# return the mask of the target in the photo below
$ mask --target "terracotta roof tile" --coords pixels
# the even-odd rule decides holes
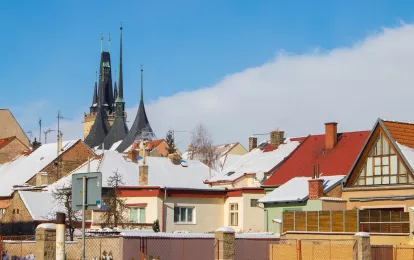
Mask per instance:
[[[0,148],[4,147],[4,146],[16,138],[16,136],[11,136],[13,137],[9,137],[1,139],[0,140]]]
[[[403,145],[407,146],[411,148],[414,148],[414,124],[402,122],[388,121],[383,120],[385,126],[390,134],[394,139],[394,140]]]
[[[311,135],[305,139],[290,156],[273,174],[264,184],[264,186],[279,186],[295,177],[312,177],[312,166],[318,164],[323,177],[324,176],[347,175],[370,133],[370,131],[362,131],[358,132],[348,132],[338,134],[338,141],[334,148],[330,150],[325,150],[325,135]]]

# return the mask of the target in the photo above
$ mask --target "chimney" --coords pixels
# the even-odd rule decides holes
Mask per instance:
[[[58,135],[57,150],[57,154],[59,155],[62,150],[62,136],[60,135]]]
[[[279,130],[275,130],[270,133],[270,144],[273,146],[278,146],[284,142],[284,131]]]
[[[132,162],[137,163],[138,161],[137,156],[138,158],[138,151],[135,149],[131,149],[128,153],[128,157]]]
[[[312,179],[308,180],[309,194],[308,200],[316,200],[322,197],[323,197],[324,186],[323,188],[323,186],[324,180],[319,178],[320,174],[319,167],[319,165],[314,165],[312,171]]]
[[[44,172],[40,172],[36,174],[36,186],[41,186],[50,184],[48,182],[48,173]]]
[[[249,138],[249,152],[256,148],[257,148],[257,137],[252,136],[250,137]]]
[[[328,150],[333,149],[335,146],[337,142],[337,123],[335,122],[328,122],[330,123],[325,123],[325,149]]]
[[[37,150],[41,145],[41,143],[36,140],[36,137],[32,143],[32,145],[33,151]]]
[[[139,186],[147,186],[148,184],[148,165],[139,165]]]

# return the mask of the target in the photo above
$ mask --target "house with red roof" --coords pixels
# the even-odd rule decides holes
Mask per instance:
[[[347,209],[354,209],[354,208],[373,211],[386,210],[397,211],[396,215],[398,218],[398,211],[409,211],[410,207],[414,207],[414,123],[400,122],[378,119],[373,128],[361,151],[351,167],[344,183],[342,194],[342,198],[347,200]],[[385,216],[391,221],[389,216]]]
[[[15,136],[11,136],[6,138],[0,139],[0,165],[8,162],[12,160],[18,156],[25,151],[29,151],[29,147],[25,145],[22,141]]]
[[[337,123],[325,123],[325,134],[307,136],[289,156],[274,171],[272,175],[262,185],[268,194],[258,202],[264,203],[265,230],[278,232],[275,221],[281,219],[284,211],[321,210],[345,209],[345,205],[341,199],[342,187],[342,179],[348,174],[365,143],[370,133],[369,131],[345,132],[337,133]],[[318,191],[316,196],[311,196],[312,189]],[[293,195],[302,194],[293,200],[291,197],[293,191]],[[336,185],[326,186],[329,180]],[[328,203],[323,203],[322,198],[327,198]],[[289,197],[287,201],[280,198]]]

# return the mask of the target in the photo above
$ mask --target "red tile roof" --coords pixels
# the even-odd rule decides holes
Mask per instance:
[[[320,171],[322,176],[347,175],[349,171],[361,150],[371,131],[361,131],[357,132],[346,132],[338,135],[338,142],[332,150],[325,150],[325,135],[311,135],[306,138],[290,156],[273,174],[264,184],[264,186],[279,186],[295,177],[311,177],[313,165],[319,164]]]
[[[15,139],[17,137],[15,136],[11,136],[13,137],[9,137],[1,139],[0,140],[0,148],[1,148],[7,144],[11,141]]]
[[[403,122],[389,121],[383,120],[385,126],[390,134],[394,139],[396,141],[401,144],[409,147],[414,148],[414,124],[410,123]]]

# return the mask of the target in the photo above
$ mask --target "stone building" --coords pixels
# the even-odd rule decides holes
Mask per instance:
[[[21,154],[25,151],[29,150],[29,147],[25,145],[22,141],[15,136],[14,136],[6,138],[0,139],[0,165],[8,162],[15,158]]]
[[[0,139],[16,136],[22,143],[28,147],[30,144],[30,142],[25,133],[11,112],[7,109],[0,109]]]

